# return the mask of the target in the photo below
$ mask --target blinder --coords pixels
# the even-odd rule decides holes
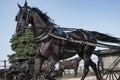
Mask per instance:
[[[18,16],[16,16],[15,20],[19,23],[23,21],[24,19],[25,22],[24,27],[27,28],[30,22],[31,13],[31,9],[29,8],[28,7],[25,11],[24,7],[23,10],[20,10],[20,15]]]
[[[24,21],[26,21],[25,24],[26,28],[29,24],[29,20],[31,15],[31,11],[32,10],[28,9],[27,10],[26,20]]]

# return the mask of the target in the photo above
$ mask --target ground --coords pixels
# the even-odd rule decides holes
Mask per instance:
[[[95,76],[90,76],[92,77],[86,77],[85,80],[96,80]],[[80,78],[71,78],[69,79],[60,79],[63,80],[80,80]]]

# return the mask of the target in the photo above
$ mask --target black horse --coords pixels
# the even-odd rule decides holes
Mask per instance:
[[[19,9],[20,9],[16,17],[17,24],[16,31],[19,34],[23,34],[26,28],[28,28],[28,25],[31,24],[32,26],[30,27],[33,32],[33,34],[35,45],[35,49],[34,47],[35,53],[35,71],[32,80],[36,80],[39,74],[41,67],[41,66],[46,59],[49,61],[48,67],[47,68],[44,74],[47,78],[50,78],[50,80],[54,79],[50,77],[49,74],[53,69],[53,67],[57,61],[71,57],[76,54],[78,54],[83,60],[84,58],[84,69],[83,74],[81,80],[84,80],[87,75],[87,74],[89,71],[89,66],[91,66],[94,71],[96,75],[97,80],[99,80],[101,79],[96,67],[96,64],[91,60],[91,56],[95,48],[95,46],[92,46],[83,44],[79,44],[72,42],[69,41],[69,39],[81,40],[88,41],[93,43],[97,43],[96,38],[92,33],[92,32],[84,30],[78,30],[70,32],[69,31],[66,35],[63,31],[57,29],[56,26],[48,16],[38,9],[36,8],[32,8],[27,5],[27,3],[26,1],[23,7],[22,7],[18,4]],[[57,39],[49,35],[50,32],[51,34],[64,37],[68,39],[68,41],[60,40],[62,39]],[[104,38],[100,36],[99,39]]]

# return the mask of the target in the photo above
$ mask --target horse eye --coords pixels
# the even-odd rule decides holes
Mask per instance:
[[[26,14],[27,16],[26,12],[23,12],[23,17],[22,15],[23,19],[26,19]]]

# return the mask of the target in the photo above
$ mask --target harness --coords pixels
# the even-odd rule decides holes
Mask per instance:
[[[40,42],[47,39],[49,37],[49,33],[52,33],[54,28],[53,27],[49,25],[47,29],[46,27],[46,30],[39,36],[35,38],[34,37],[35,42]]]
[[[48,33],[52,33],[52,32],[54,28],[53,25],[52,27],[50,23],[49,23],[45,26],[48,26],[46,29],[45,28],[41,28],[41,29],[45,29],[44,33],[43,31],[43,33],[36,37],[34,39],[35,42],[40,42],[48,38],[49,37]],[[26,13],[25,26],[24,24],[25,28],[27,28],[29,24],[29,20],[31,15],[31,9],[28,8]],[[23,16],[24,12],[22,12],[22,14]],[[19,21],[21,21],[20,19]]]

